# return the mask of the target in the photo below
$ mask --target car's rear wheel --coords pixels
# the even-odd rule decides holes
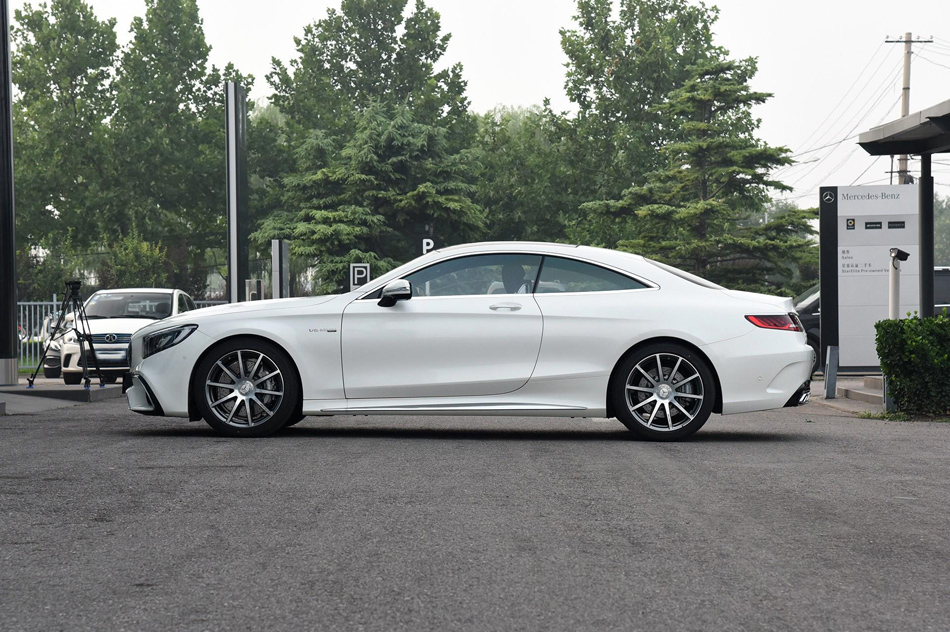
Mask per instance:
[[[681,439],[694,433],[709,419],[716,396],[716,387],[711,369],[704,358],[684,346],[673,343],[658,343],[641,348],[623,360],[615,373],[610,389],[613,406],[619,420],[630,430],[641,438],[653,440],[672,440]]]
[[[296,370],[288,355],[275,344],[255,338],[241,338],[225,342],[212,349],[198,366],[192,387],[199,411],[208,424],[217,431],[228,436],[259,437],[270,435],[286,425],[299,409],[301,397]]]

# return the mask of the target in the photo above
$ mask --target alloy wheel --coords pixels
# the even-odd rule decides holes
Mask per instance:
[[[668,432],[678,430],[693,421],[701,410],[705,394],[703,380],[698,370],[688,360],[674,353],[658,353],[647,356],[635,365],[625,381],[625,398],[629,412],[640,425],[653,431]]]
[[[216,361],[209,372],[205,381],[205,398],[210,409],[220,421],[237,428],[250,428],[263,424],[273,417],[279,408],[284,395],[285,385],[283,375],[275,362],[262,352],[251,349],[243,349],[227,353]]]

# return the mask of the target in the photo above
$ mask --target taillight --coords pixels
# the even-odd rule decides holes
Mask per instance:
[[[802,331],[802,328],[796,316],[789,314],[781,315],[747,315],[745,318],[750,322],[760,328],[789,331]]]

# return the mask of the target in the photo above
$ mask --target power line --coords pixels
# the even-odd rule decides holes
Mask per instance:
[[[845,100],[871,64],[876,56],[884,48],[884,42],[881,42],[877,48],[868,59],[865,65],[856,77],[854,81],[843,94],[841,98],[835,106],[831,109],[826,117],[804,141],[802,141],[801,146],[805,146],[826,123]],[[886,55],[875,71],[875,73],[879,70],[881,65],[886,61]],[[857,98],[856,94],[851,103]]]
[[[879,94],[878,100],[873,103],[870,109],[866,110],[861,117],[858,122],[851,130],[847,132],[845,137],[833,142],[822,146],[801,151],[791,156],[794,157],[832,147],[836,147],[847,141],[857,137],[853,132],[857,127],[870,113],[885,93],[882,92],[887,85],[895,80],[901,64],[899,62],[894,67],[877,86],[872,94],[876,93]],[[861,105],[859,109],[845,122],[845,126],[850,125],[854,120],[856,116],[861,115],[862,111]],[[773,175],[777,176],[795,167],[797,165],[791,165],[776,170]],[[865,84],[865,87],[855,95],[855,100],[859,99],[870,84]],[[847,112],[847,108],[836,119],[829,130],[835,127],[842,116]],[[833,150],[820,158],[819,162],[825,159],[834,153]]]
[[[936,66],[939,66],[948,69],[950,69],[950,65],[939,63],[928,58],[924,56],[918,54],[917,56],[921,59],[922,59]]]
[[[853,186],[860,178],[864,176],[871,167],[875,165],[882,156],[876,156],[864,171],[857,177],[852,181],[851,186]]]

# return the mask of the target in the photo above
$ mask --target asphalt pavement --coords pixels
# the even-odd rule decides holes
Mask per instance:
[[[273,438],[257,440],[218,438],[205,424],[132,415],[121,399],[0,418],[0,629],[7,630],[884,630],[947,630],[950,622],[950,424],[862,420],[819,404],[781,411],[714,418],[691,440],[679,443],[636,442],[618,422],[559,419],[413,417],[311,418]]]

